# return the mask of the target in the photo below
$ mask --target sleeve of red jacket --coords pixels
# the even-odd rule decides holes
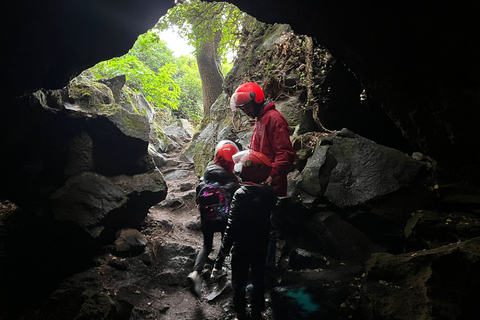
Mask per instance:
[[[275,117],[268,129],[269,131],[268,137],[273,140],[269,141],[273,147],[275,158],[273,163],[272,176],[280,175],[285,177],[291,169],[294,159],[294,153],[292,145],[290,139],[289,128],[287,122],[279,113],[279,117]]]

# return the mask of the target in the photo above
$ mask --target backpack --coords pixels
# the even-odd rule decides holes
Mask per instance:
[[[201,221],[205,222],[226,221],[228,214],[229,208],[225,189],[217,183],[207,184],[200,189],[197,196],[197,202],[201,217]]]

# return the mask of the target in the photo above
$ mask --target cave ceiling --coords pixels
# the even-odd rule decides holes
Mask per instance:
[[[480,177],[478,167],[480,162],[479,135],[472,132],[479,120],[480,84],[478,78],[480,48],[477,44],[480,24],[477,15],[479,3],[463,5],[457,2],[419,1],[362,1],[312,0],[284,1],[232,0],[240,9],[267,23],[289,23],[295,32],[310,35],[327,48],[352,71],[369,94],[382,103],[384,109],[416,149],[429,155],[446,166],[471,170],[466,175]],[[174,5],[174,1],[143,0],[137,1],[118,1],[96,0],[70,1],[53,0],[46,2],[15,2],[2,11],[2,25],[5,32],[2,42],[3,63],[2,78],[2,91],[9,97],[42,88],[53,89],[62,87],[75,75],[98,62],[124,54],[131,48],[138,35],[150,29],[168,9]]]

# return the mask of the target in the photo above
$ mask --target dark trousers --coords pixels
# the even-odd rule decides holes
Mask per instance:
[[[276,262],[276,228],[274,224],[274,212],[275,214],[274,210],[270,215],[271,225],[270,235],[269,239],[268,250],[266,260],[266,266],[269,273],[273,276],[274,274]]]
[[[265,308],[264,299],[265,287],[264,280],[266,265],[267,248],[265,246],[265,250],[256,252],[239,250],[235,247],[232,254],[231,268],[232,266],[232,284],[234,291],[234,295],[233,299],[234,305],[234,309],[237,314],[245,314],[246,310],[246,287],[248,283],[249,272],[250,270],[251,281],[253,288],[251,298],[252,314],[258,314]]]
[[[200,274],[202,271],[208,257],[212,250],[213,246],[213,240],[215,232],[220,232],[222,240],[223,240],[224,233],[226,224],[226,222],[212,222],[214,223],[208,222],[210,223],[202,223],[203,242],[203,246],[201,250],[197,255],[194,267],[194,271],[196,271]],[[219,259],[216,260],[215,267],[217,268],[221,268],[224,260],[223,256],[219,255]]]

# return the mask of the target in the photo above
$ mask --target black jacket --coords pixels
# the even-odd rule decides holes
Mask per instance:
[[[206,169],[203,176],[197,186],[196,189],[197,198],[201,188],[207,184],[214,183],[216,182],[225,188],[228,198],[229,203],[234,193],[240,186],[240,182],[237,176],[231,171],[229,171],[220,166],[214,164],[210,164]]]
[[[277,198],[271,186],[267,185],[248,185],[244,184],[234,193],[231,205],[226,228],[221,250],[225,255],[229,254],[233,245],[235,250],[252,252],[264,250],[268,247],[269,235],[271,227],[270,217],[270,213],[275,206]]]

